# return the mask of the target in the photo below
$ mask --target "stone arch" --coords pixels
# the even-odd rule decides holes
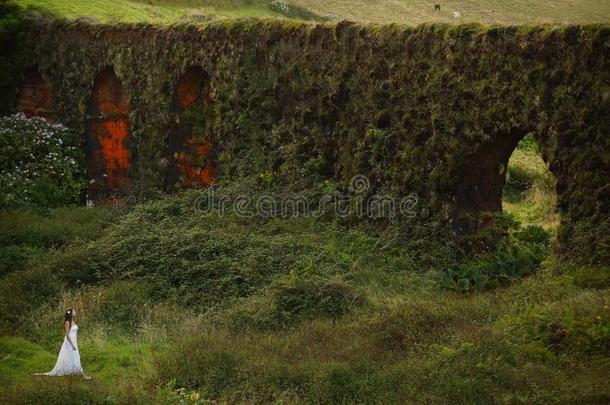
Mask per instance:
[[[131,158],[129,147],[129,98],[126,90],[116,75],[112,67],[107,67],[100,72],[95,83],[88,107],[85,137],[87,170],[89,182],[87,193],[87,198],[94,201],[99,200],[121,191],[128,176]]]
[[[55,120],[54,103],[54,98],[51,90],[44,78],[40,74],[37,69],[34,68],[29,70],[25,73],[23,81],[18,94],[17,110],[24,113],[27,117],[38,116],[52,122]]]
[[[490,138],[490,140],[476,146],[470,155],[464,157],[464,164],[456,190],[454,203],[457,214],[454,220],[454,228],[458,234],[472,235],[481,229],[487,229],[496,224],[498,217],[503,211],[503,196],[506,185],[509,161],[519,143],[528,133],[532,135],[541,148],[540,152],[551,173],[555,179],[559,179],[557,171],[549,161],[542,146],[545,135],[528,128],[517,127]],[[559,181],[554,192],[559,195]],[[501,227],[496,230],[504,233],[505,229]],[[558,203],[556,208],[561,209]]]
[[[166,180],[166,185],[168,189],[208,185],[214,182],[215,171],[213,161],[211,145],[207,137],[207,129],[210,106],[211,108],[209,81],[204,71],[198,67],[189,67],[181,77],[176,87],[172,100],[167,142],[169,157],[169,165]]]
[[[527,132],[515,129],[509,133],[499,137],[495,142],[491,141],[481,144],[472,157],[466,159],[466,166],[458,189],[456,203],[458,210],[470,212],[501,211],[502,207],[501,202],[508,160],[520,141]]]

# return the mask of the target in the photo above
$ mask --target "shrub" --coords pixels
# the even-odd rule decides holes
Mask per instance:
[[[166,383],[173,377],[177,388],[199,389],[204,397],[216,398],[239,381],[238,358],[231,348],[219,348],[220,345],[209,336],[198,333],[193,333],[174,342],[172,350],[164,353],[155,359],[155,363],[160,380]]]
[[[58,296],[61,288],[61,283],[54,274],[43,268],[12,273],[2,279],[0,286],[0,330],[8,334],[12,334],[17,330],[29,326],[24,320],[30,315],[41,305]]]
[[[379,352],[388,352],[397,353],[401,351],[407,351],[417,347],[419,348],[446,341],[448,337],[455,333],[455,326],[464,323],[465,318],[473,322],[476,318],[475,309],[471,308],[465,310],[459,306],[459,301],[437,298],[433,300],[416,297],[410,297],[405,299],[393,299],[378,306],[374,317],[370,318],[363,326],[362,333],[369,337],[374,346],[379,348]]]
[[[51,124],[41,118],[35,117],[28,119],[22,113],[0,118],[0,207],[22,206],[51,207],[79,202],[84,183],[83,158],[78,135],[60,124]]]
[[[277,279],[270,286],[275,306],[274,313],[277,324],[285,326],[294,323],[297,319],[320,317],[336,318],[348,312],[353,304],[362,302],[362,298],[357,295],[349,285],[338,279],[325,279],[321,277],[308,278],[291,273],[289,276]]]
[[[97,238],[110,221],[111,211],[104,209],[92,209],[71,207],[69,208],[55,208],[45,214],[28,210],[7,210],[0,212],[0,276],[22,269],[26,263],[44,255],[50,248],[58,248],[75,241],[86,241]],[[89,256],[76,254],[83,251],[78,245],[69,247],[67,252],[55,252],[41,260],[43,265],[53,263],[53,270],[57,270],[64,275],[64,279],[75,285],[77,281],[93,281],[90,269],[86,266]]]
[[[548,253],[550,234],[539,226],[530,225],[514,233],[507,241],[501,242],[495,252],[482,255],[455,267],[444,273],[442,282],[450,288],[462,291],[478,291],[493,288],[504,285],[535,272]]]
[[[19,245],[46,248],[60,247],[74,241],[81,240],[85,241],[94,239],[100,236],[103,230],[113,219],[113,213],[109,210],[102,208],[89,209],[84,207],[71,207],[67,208],[55,208],[46,213],[42,213],[29,210],[7,210],[0,212],[0,245]]]
[[[582,288],[601,289],[605,289],[610,288],[610,266],[588,266],[575,266],[568,268],[567,273],[572,277],[574,284]]]
[[[320,365],[321,372],[312,385],[308,394],[309,402],[322,404],[355,403],[363,403],[374,402],[380,393],[377,390],[379,389],[374,371],[368,368],[354,367],[348,364],[334,363]]]
[[[270,8],[275,11],[282,14],[288,14],[290,10],[290,8],[287,2],[283,0],[273,0],[270,4]]]
[[[24,246],[9,245],[0,247],[0,278],[11,272],[21,269],[27,261],[43,252],[43,250],[39,248]]]
[[[211,318],[217,318],[224,326],[234,331],[276,329],[280,329],[292,326],[303,320],[321,318],[336,319],[349,312],[355,306],[362,305],[365,301],[364,297],[357,293],[349,284],[337,277],[326,278],[319,276],[308,276],[292,273],[288,275],[277,277],[263,293],[242,299],[228,309],[210,313]]]
[[[194,404],[204,404],[209,403],[206,399],[202,398],[200,393],[196,391],[191,391],[184,388],[176,388],[176,382],[175,379],[169,382],[165,385],[158,388],[156,394],[157,399],[164,404],[177,403],[184,404],[182,403]]]
[[[524,151],[535,153],[539,153],[539,146],[534,137],[532,133],[527,133],[524,137],[519,143],[517,147],[517,149]]]
[[[127,330],[135,330],[144,318],[149,302],[149,287],[146,283],[131,281],[120,281],[113,283],[102,290],[102,299],[97,310],[98,318],[107,324]]]

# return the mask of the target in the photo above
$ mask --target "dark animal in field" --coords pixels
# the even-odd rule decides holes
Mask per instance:
[[[441,10],[441,5],[437,3],[438,4],[434,4],[434,11],[436,12],[440,12]]]

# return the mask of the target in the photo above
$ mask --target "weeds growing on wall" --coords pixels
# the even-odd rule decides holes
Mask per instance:
[[[16,104],[16,92],[20,78],[26,65],[31,57],[30,53],[31,49],[25,46],[27,27],[23,9],[11,1],[2,0],[0,3],[0,93],[2,96],[0,99],[0,117],[13,112]]]
[[[210,145],[218,179],[238,180],[270,172],[276,183],[298,191],[329,179],[345,190],[354,174],[366,175],[371,185],[369,192],[403,196],[413,193],[428,207],[434,219],[459,234],[470,233],[485,225],[483,211],[499,212],[506,162],[521,137],[530,132],[537,142],[557,181],[557,198],[562,220],[559,240],[565,255],[602,263],[608,260],[605,238],[608,233],[607,177],[608,131],[608,60],[605,56],[610,31],[605,26],[563,27],[501,27],[424,25],[419,27],[369,26],[347,23],[313,25],[283,21],[237,20],[159,27],[140,25],[86,25],[82,22],[57,21],[28,28],[25,47],[34,51],[28,62],[37,67],[56,95],[58,119],[79,131],[84,131],[86,106],[99,72],[111,65],[130,96],[131,163],[130,182],[142,188],[162,188],[168,167],[167,133],[171,103],[178,81],[189,67],[199,67],[207,74],[211,90],[205,135],[200,136]]]

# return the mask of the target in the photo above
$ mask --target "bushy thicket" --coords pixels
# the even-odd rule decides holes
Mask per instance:
[[[326,314],[331,317],[342,314],[349,306],[348,302],[359,302],[356,294],[342,284],[341,278],[357,278],[363,276],[351,266],[359,256],[372,260],[371,267],[379,264],[373,250],[384,243],[371,238],[372,247],[367,245],[366,227],[348,231],[352,225],[345,219],[338,218],[334,226],[329,227],[330,218],[287,218],[240,217],[230,213],[222,215],[201,210],[200,200],[208,194],[194,190],[183,197],[169,197],[156,201],[140,204],[117,225],[112,227],[104,236],[90,243],[76,244],[70,248],[49,256],[49,264],[69,284],[105,282],[111,280],[135,280],[149,284],[151,297],[156,301],[172,298],[184,305],[201,308],[258,294],[263,287],[270,285],[270,299],[275,302],[274,324],[291,323],[290,319],[295,315],[307,317],[312,310],[315,315]],[[403,271],[415,271],[423,266],[444,272],[453,285],[463,290],[491,288],[535,272],[548,251],[549,234],[537,227],[513,230],[511,239],[500,243],[496,251],[464,264],[455,246],[443,246],[446,241],[440,233],[436,242],[431,242],[433,228],[419,231],[421,235],[402,231],[398,226],[393,232],[388,232],[390,250],[387,264]],[[334,249],[335,240],[340,232],[348,232],[345,243],[352,238],[355,244],[348,253]],[[321,248],[312,238],[315,233],[332,245]],[[215,198],[221,198],[223,188],[219,187]],[[327,281],[331,276],[337,276],[334,282]],[[363,272],[373,271],[364,267]]]
[[[514,227],[506,245],[497,252],[463,263],[440,243],[430,244],[431,237],[403,239],[400,233],[385,234],[330,218],[251,218],[207,216],[192,208],[203,192],[190,190],[187,194],[138,205],[117,223],[100,231],[108,213],[98,208],[79,211],[72,217],[49,217],[38,240],[31,224],[23,229],[18,225],[37,221],[24,215],[5,230],[7,240],[53,247],[51,234],[63,235],[50,221],[96,223],[94,227],[81,224],[69,240],[58,238],[58,249],[1,278],[0,309],[3,333],[25,337],[37,343],[4,364],[6,386],[0,388],[0,398],[12,403],[20,397],[36,403],[44,394],[52,400],[68,392],[88,403],[164,403],[196,401],[325,403],[421,401],[448,402],[526,402],[571,401],[579,397],[602,403],[610,394],[603,382],[610,365],[607,359],[608,319],[608,273],[599,268],[589,273],[558,267],[552,275],[547,267],[541,274],[536,268],[548,245],[548,234],[537,227]],[[83,362],[96,382],[37,386],[22,377],[52,367],[61,326],[59,317],[67,305],[78,307]],[[462,284],[445,283],[448,269],[457,273],[476,268],[482,277]],[[14,346],[24,347],[25,339],[1,337],[0,351],[15,354]],[[448,291],[442,287],[469,289],[470,295]]]
[[[91,220],[110,221],[111,210],[77,210],[73,216],[57,213],[45,218],[15,212],[9,213],[0,238],[7,246],[1,250],[6,264],[1,306],[6,316],[3,327],[7,328],[15,320],[32,313],[41,303],[56,299],[60,289],[91,285],[103,287],[104,293],[96,298],[95,306],[102,309],[89,315],[91,320],[130,330],[136,329],[145,317],[146,308],[167,301],[200,311],[218,307],[235,328],[259,330],[288,328],[310,319],[324,318],[338,319],[368,305],[365,292],[368,279],[381,277],[397,290],[405,287],[405,275],[425,272],[444,286],[461,290],[489,289],[509,283],[535,272],[547,253],[549,235],[537,228],[518,229],[497,251],[466,262],[442,237],[432,244],[432,227],[427,234],[403,233],[400,227],[386,234],[353,226],[339,218],[244,218],[230,214],[224,216],[208,215],[195,208],[205,192],[193,191],[185,195],[139,204],[118,223],[104,230],[104,221],[91,226]],[[29,291],[37,291],[38,301],[29,299]],[[46,249],[63,247],[46,253]]]
[[[76,133],[59,124],[52,124],[39,117],[27,118],[23,113],[0,118],[0,208],[19,207],[32,207],[47,208],[76,203],[80,200],[85,183],[83,155],[80,139]]]
[[[504,285],[534,273],[549,253],[551,235],[539,226],[528,226],[513,233],[508,240],[501,241],[493,253],[478,255],[474,259],[470,259],[465,263],[457,265],[449,270],[445,275],[445,282],[449,288],[465,291],[489,289]]]
[[[0,277],[2,281],[0,289],[0,329],[3,333],[12,334],[19,330],[31,329],[30,317],[41,305],[56,301],[66,282],[67,277],[59,277],[55,270],[48,267],[48,254],[55,252],[59,253],[63,247],[71,243],[82,243],[99,237],[106,226],[114,220],[112,211],[100,208],[93,210],[75,207],[54,209],[47,212],[36,212],[24,210],[3,210],[0,214]]]

